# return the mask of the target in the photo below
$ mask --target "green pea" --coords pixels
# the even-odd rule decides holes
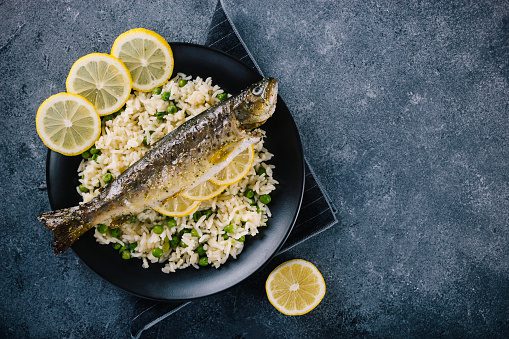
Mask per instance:
[[[203,246],[204,245],[201,245],[196,248],[196,253],[198,253],[201,258],[203,256],[206,255],[206,251]]]
[[[265,166],[264,168],[261,164],[258,169],[256,171],[257,175],[262,176],[260,175],[266,174],[266,171]]]
[[[180,247],[186,248],[187,246],[187,244],[186,244],[181,240],[179,244]]]
[[[209,264],[208,259],[207,257],[202,257],[201,259],[200,257],[198,264],[203,267],[208,265]]]
[[[228,94],[226,93],[221,93],[217,95],[217,99],[221,101],[223,101],[227,99],[228,98]]]
[[[121,235],[121,230],[118,228],[111,228],[109,231],[109,232],[112,237],[119,238]]]
[[[82,157],[85,159],[89,159],[91,156],[91,154],[88,150],[82,153]]]
[[[101,151],[94,146],[92,146],[89,150],[89,151],[92,155],[97,154],[101,153],[99,152]]]
[[[174,103],[170,103],[170,104],[167,109],[166,112],[170,114],[173,114],[177,112],[178,110],[178,109]]]
[[[196,211],[193,215],[193,220],[196,222],[200,219],[202,215],[202,211]]]
[[[161,99],[165,101],[169,101],[170,95],[171,97],[171,92],[165,92],[161,93]]]
[[[129,260],[131,258],[131,254],[130,254],[129,250],[125,250],[121,252],[121,255],[122,259],[127,260]]]
[[[118,249],[119,253],[122,253],[126,248],[126,246],[122,246]]]
[[[103,177],[103,179],[106,184],[110,183],[113,179],[113,175],[110,173],[106,173]]]
[[[130,243],[128,246],[128,247],[130,251],[134,251],[135,250],[137,246],[137,242],[133,242],[135,243]]]
[[[248,199],[252,199],[253,198],[255,193],[254,192],[252,189],[247,189],[244,194],[244,196],[248,198]]]
[[[259,196],[259,201],[266,205],[270,203],[271,202],[271,198],[270,195],[266,194]]]
[[[98,156],[100,155],[98,154],[93,154],[91,158],[92,160],[97,161]]]
[[[193,228],[191,231],[191,235],[194,237],[199,237],[199,234],[197,230]]]
[[[113,248],[116,250],[120,249],[122,246],[122,245],[118,243],[114,243],[116,244],[113,244]]]
[[[164,230],[164,227],[161,225],[155,225],[152,230],[155,234],[162,234]]]
[[[232,224],[230,224],[224,227],[224,231],[227,233],[233,233],[234,231],[234,225]]]
[[[101,234],[105,234],[108,230],[108,226],[104,224],[99,224],[97,225],[97,229]]]
[[[172,217],[170,217],[168,221],[167,220],[168,227],[172,228],[177,226],[177,221]]]
[[[152,92],[155,95],[157,95],[161,94],[162,90],[162,87],[157,87],[153,89]]]
[[[163,253],[163,250],[160,248],[154,248],[152,251],[152,255],[157,258],[161,257]]]
[[[84,193],[88,193],[89,191],[89,190],[85,185],[81,184],[80,186],[79,184],[79,188],[80,192]]]
[[[229,239],[229,235],[227,234],[223,234],[222,236],[224,240],[228,240]]]
[[[129,223],[133,224],[137,222],[138,220],[136,216],[135,215],[131,215],[129,218]]]
[[[178,86],[180,87],[184,87],[187,83],[188,81],[184,79],[180,79],[178,82]]]
[[[180,241],[179,237],[174,235],[174,237],[173,235],[170,241],[170,244],[171,248],[175,249],[176,248],[177,248]]]
[[[243,243],[245,242],[245,235],[243,235],[238,239],[236,240]]]

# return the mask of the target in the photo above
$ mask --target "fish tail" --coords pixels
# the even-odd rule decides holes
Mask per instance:
[[[87,228],[87,219],[83,210],[77,206],[75,207],[68,208],[42,213],[38,218],[41,223],[53,232],[54,238],[53,248],[55,253],[57,254],[61,253],[70,247],[81,235],[87,231],[90,227]]]

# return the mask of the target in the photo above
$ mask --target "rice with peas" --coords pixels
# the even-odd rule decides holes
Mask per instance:
[[[271,215],[268,206],[260,202],[258,197],[273,191],[277,183],[273,176],[273,165],[266,163],[274,156],[264,148],[263,139],[254,145],[255,153],[254,164],[247,176],[237,183],[230,186],[221,194],[210,200],[202,202],[196,214],[179,218],[169,218],[149,209],[138,215],[120,226],[120,235],[110,231],[101,233],[96,226],[94,237],[101,244],[112,244],[122,252],[129,251],[129,257],[142,259],[142,267],[148,268],[149,263],[164,263],[162,271],[166,273],[191,266],[199,268],[200,258],[207,258],[209,264],[217,268],[230,257],[236,258],[242,251],[246,237],[258,235],[259,227],[267,226],[267,220]],[[83,160],[78,169],[82,190],[77,189],[86,203],[99,194],[100,189],[107,185],[103,178],[108,172],[115,178],[142,157],[154,143],[187,120],[220,102],[216,97],[224,91],[218,86],[212,84],[212,79],[194,78],[180,73],[162,88],[161,94],[134,92],[126,103],[125,110],[104,119],[101,136],[95,144],[98,156],[93,159]],[[176,113],[163,115],[157,112],[165,112],[172,102],[176,105]],[[255,194],[253,200],[244,196],[247,189],[253,190]],[[178,82],[183,79],[188,83],[181,88]],[[162,99],[167,93],[171,93],[167,101]],[[160,257],[153,256],[154,248],[157,254],[163,253]],[[161,227],[156,227],[157,233],[153,229],[155,225],[163,226],[161,234]]]

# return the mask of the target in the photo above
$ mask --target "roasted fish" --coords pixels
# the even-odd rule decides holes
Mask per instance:
[[[230,98],[194,117],[171,132],[152,147],[144,157],[130,167],[100,193],[96,198],[79,206],[43,213],[38,219],[54,233],[54,251],[59,253],[67,249],[83,234],[97,224],[119,219],[132,214],[137,214],[148,208],[156,206],[166,199],[206,181],[226,166],[233,157],[251,144],[257,141],[259,136],[252,130],[262,125],[274,112],[277,99],[278,82],[271,78],[266,78],[245,90],[238,95]],[[226,155],[225,150],[235,150]],[[232,148],[231,144],[239,144]]]

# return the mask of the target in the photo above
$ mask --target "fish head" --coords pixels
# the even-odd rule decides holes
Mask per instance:
[[[235,103],[235,113],[241,127],[246,130],[250,130],[258,127],[265,123],[265,121],[271,117],[274,112],[276,106],[278,89],[278,83],[276,79],[272,78],[264,78],[264,79],[252,85],[238,96],[238,102]]]

